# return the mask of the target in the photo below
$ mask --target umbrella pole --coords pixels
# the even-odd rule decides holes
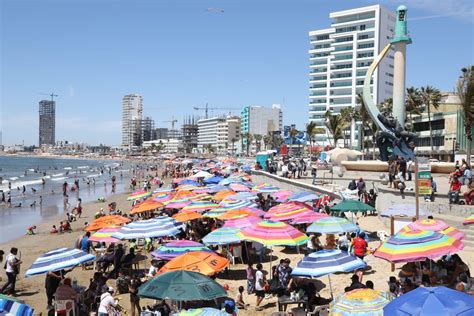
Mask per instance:
[[[330,274],[328,274],[329,285],[330,289],[331,299],[333,299],[333,293],[331,281]]]

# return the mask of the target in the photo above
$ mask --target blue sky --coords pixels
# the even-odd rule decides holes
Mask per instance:
[[[45,97],[38,93],[58,93],[56,140],[84,141],[93,144],[120,144],[121,99],[124,94],[135,92],[143,94],[145,113],[155,118],[157,128],[170,126],[164,122],[174,116],[181,121],[185,115],[199,114],[192,106],[233,107],[240,108],[247,105],[283,104],[284,123],[295,123],[302,128],[307,120],[309,30],[329,27],[329,12],[380,3],[391,9],[402,3],[409,6],[409,29],[414,43],[408,47],[407,84],[417,86],[433,85],[445,91],[452,91],[461,67],[474,63],[474,15],[473,2],[469,0],[440,1],[436,0],[391,1],[281,0],[156,0],[152,1],[88,0],[2,0],[0,4],[1,16],[1,83],[0,125],[4,144],[21,143],[36,144],[38,136],[38,101]]]

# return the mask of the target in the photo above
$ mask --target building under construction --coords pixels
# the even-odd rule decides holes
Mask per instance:
[[[184,149],[186,153],[191,153],[194,148],[197,148],[198,142],[198,127],[197,122],[200,118],[192,116],[185,118],[182,127],[182,141]]]

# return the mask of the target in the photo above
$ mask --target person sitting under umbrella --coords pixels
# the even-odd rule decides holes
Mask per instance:
[[[78,295],[76,291],[72,288],[71,279],[66,277],[58,287],[55,292],[54,295],[55,300],[72,300],[77,301]]]

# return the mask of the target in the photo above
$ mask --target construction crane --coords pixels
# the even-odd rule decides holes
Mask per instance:
[[[217,107],[208,107],[208,103],[207,102],[205,107],[194,107],[194,110],[204,110],[205,112],[205,119],[209,118],[208,117],[208,114],[209,110],[238,110],[241,108],[237,108],[227,107],[229,108],[221,107],[223,108]]]
[[[58,95],[57,95],[52,92],[50,94],[44,93],[39,93],[37,94],[43,95],[47,95],[51,97],[51,102],[54,102],[54,97],[58,97]]]
[[[162,122],[167,122],[171,123],[172,129],[173,131],[175,128],[175,123],[179,121],[178,120],[174,118],[174,115],[171,119],[171,120],[164,121]]]

